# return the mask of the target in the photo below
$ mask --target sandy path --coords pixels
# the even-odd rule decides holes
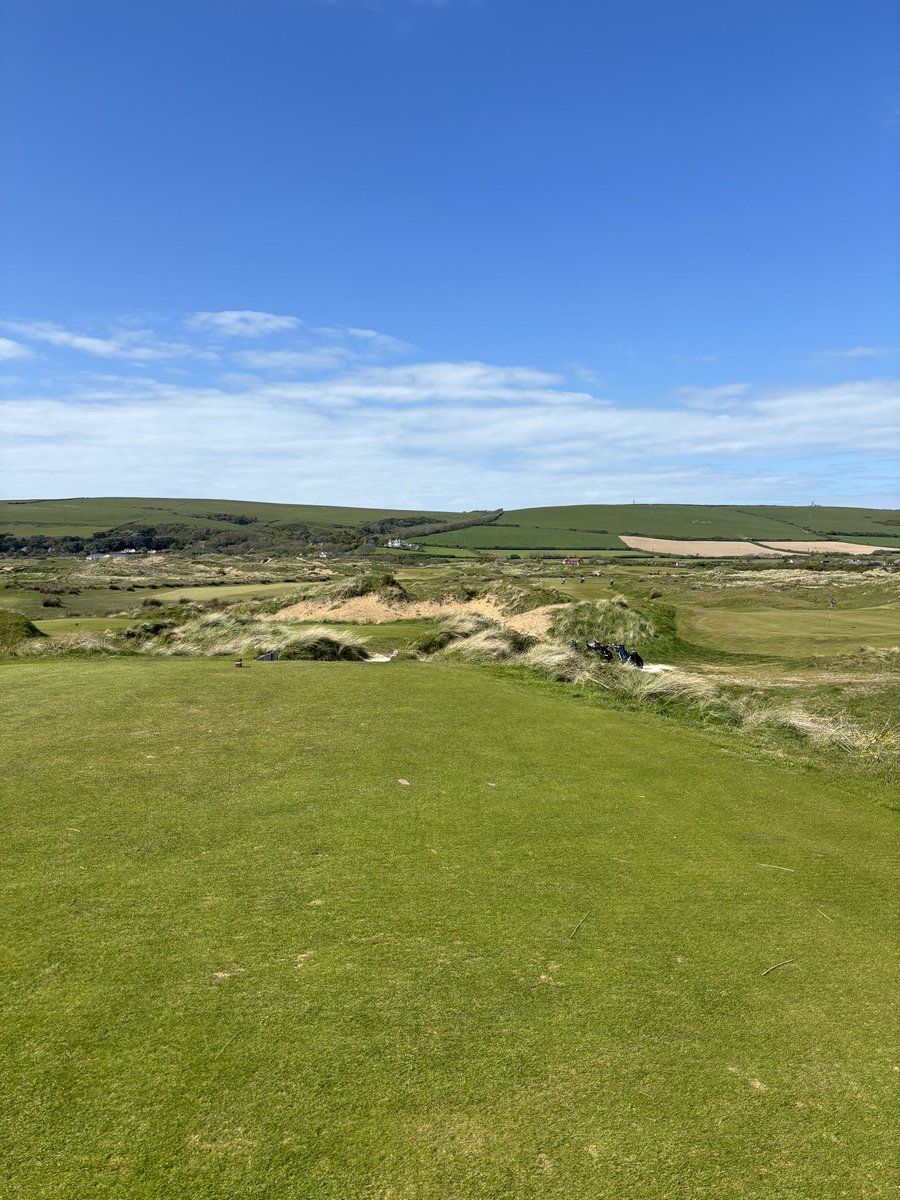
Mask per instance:
[[[673,540],[623,535],[619,539],[631,548],[641,550],[687,557],[779,557],[784,555],[785,551],[758,546],[751,542],[729,541]]]

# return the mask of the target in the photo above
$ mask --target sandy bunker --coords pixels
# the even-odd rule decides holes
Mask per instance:
[[[371,594],[330,603],[310,598],[288,606],[265,619],[276,620],[343,622],[355,624],[375,624],[421,618],[437,618],[454,614],[478,613],[498,621],[519,632],[540,638],[547,636],[553,613],[566,604],[557,604],[542,606],[521,614],[506,616],[498,599],[492,596],[479,597],[468,601],[418,601],[391,603]]]

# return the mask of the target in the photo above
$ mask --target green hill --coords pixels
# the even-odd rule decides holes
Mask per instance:
[[[141,527],[179,533],[178,546],[204,537],[246,544],[250,548],[275,547],[293,532],[304,530],[311,536],[332,534],[349,548],[357,544],[350,535],[363,530],[371,537],[408,533],[425,546],[485,550],[584,550],[623,549],[620,535],[691,539],[747,539],[759,541],[845,539],[900,549],[900,510],[814,506],[752,506],[660,504],[581,505],[536,507],[485,514],[429,510],[385,509],[274,503],[235,500],[107,497],[54,500],[0,500],[0,536],[43,539],[84,538]],[[428,532],[441,524],[468,523],[468,527]],[[242,538],[231,536],[242,527]]]
[[[394,518],[426,517],[437,522],[461,519],[462,514],[429,510],[374,509],[211,499],[184,499],[100,497],[53,500],[0,500],[0,531],[24,537],[42,534],[49,537],[87,536],[129,524],[152,525],[182,524],[226,529],[235,523],[235,518],[245,517],[264,524],[304,524],[317,531],[357,527],[361,524]]]
[[[900,510],[834,508],[830,507],[693,505],[673,504],[628,504],[559,506],[508,510],[492,525],[430,535],[422,539],[426,544],[460,547],[507,549],[533,548],[584,549],[620,547],[619,535],[690,539],[740,539],[763,540],[854,539],[886,546],[900,546]]]

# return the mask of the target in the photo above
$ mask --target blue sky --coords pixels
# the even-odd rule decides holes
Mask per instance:
[[[893,0],[761,0],[757,3],[564,0],[157,0],[151,5],[110,0],[6,0],[0,32],[4,202],[0,222],[0,491],[7,496],[158,494],[446,508],[610,500],[898,504],[900,433],[899,8]]]

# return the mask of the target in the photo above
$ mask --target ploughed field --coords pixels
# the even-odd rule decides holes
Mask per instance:
[[[557,686],[498,671],[439,664],[258,664],[237,672],[228,661],[131,658],[7,662],[0,667],[4,757],[3,1195],[12,1198],[102,1196],[144,1198],[558,1198],[885,1197],[896,1195],[895,953],[897,795],[872,775],[796,765],[739,741],[644,713],[610,711]]]

